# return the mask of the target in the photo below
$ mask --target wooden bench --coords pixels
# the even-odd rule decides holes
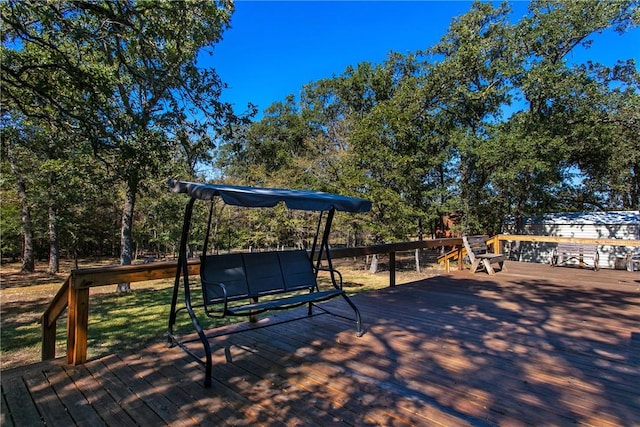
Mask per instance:
[[[505,256],[501,254],[490,253],[486,244],[487,236],[481,235],[474,236],[463,236],[463,243],[469,258],[472,264],[471,271],[472,273],[476,273],[478,269],[483,267],[489,275],[494,275],[495,271],[492,266],[492,264],[498,264],[500,267],[500,271],[504,271],[504,264]]]
[[[568,265],[567,262],[572,259],[576,260],[581,264],[587,264],[586,260],[589,260],[589,262],[595,271],[599,270],[599,256],[596,245],[592,245],[579,243],[558,243],[557,247],[553,250],[550,262],[551,266]]]

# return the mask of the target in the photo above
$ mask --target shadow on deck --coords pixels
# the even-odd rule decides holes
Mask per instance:
[[[594,271],[510,262],[506,271],[490,276],[463,271],[354,296],[368,333],[357,339],[351,322],[323,314],[211,338],[214,353],[213,388],[202,388],[204,369],[179,348],[167,349],[162,343],[134,352],[108,355],[79,366],[67,366],[61,359],[2,372],[2,425],[200,425],[322,425],[341,423],[347,425],[561,425],[632,426],[640,423],[640,274],[623,271]],[[270,317],[261,322],[274,322],[305,314],[305,309]],[[349,310],[340,300],[324,304],[336,311]],[[217,335],[248,327],[244,324],[211,331]]]

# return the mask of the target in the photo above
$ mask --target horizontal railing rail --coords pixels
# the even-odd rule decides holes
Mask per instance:
[[[462,238],[442,238],[440,239],[435,239],[390,243],[361,247],[337,248],[331,248],[331,257],[335,259],[369,255],[386,253],[412,251],[416,249],[435,248],[445,246],[457,246],[462,245]]]

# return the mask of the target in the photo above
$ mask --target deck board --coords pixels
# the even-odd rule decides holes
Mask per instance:
[[[631,272],[552,267],[541,265],[507,262],[507,270],[491,276],[463,271],[354,296],[363,318],[366,334],[358,339],[353,322],[324,314],[306,317],[304,309],[271,316],[256,327],[244,323],[210,331],[214,362],[212,389],[202,388],[204,368],[176,346],[168,349],[163,342],[135,351],[107,355],[80,366],[68,366],[60,359],[2,372],[2,426],[22,425],[212,425],[330,425],[520,426],[531,425],[640,426],[640,274]],[[340,314],[351,315],[349,307],[336,299],[323,305]],[[198,341],[188,344],[195,352],[203,353]]]

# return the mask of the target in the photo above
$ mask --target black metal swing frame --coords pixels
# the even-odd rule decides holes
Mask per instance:
[[[357,335],[361,336],[364,332],[359,311],[341,287],[342,278],[334,268],[330,253],[329,236],[334,216],[336,210],[351,212],[367,212],[371,207],[371,203],[367,200],[314,191],[248,187],[196,183],[170,180],[169,184],[174,192],[188,194],[190,198],[185,209],[178,259],[168,324],[167,346],[177,345],[205,366],[205,387],[211,387],[212,371],[212,357],[211,346],[193,308],[204,306],[206,304],[192,304],[187,247],[194,205],[198,199],[212,202],[208,225],[210,229],[214,198],[219,197],[227,204],[248,207],[271,207],[284,202],[288,208],[293,209],[319,212],[318,224],[309,257],[316,276],[320,270],[329,271],[332,284],[336,290],[329,297],[340,295],[354,311]],[[190,350],[185,343],[174,332],[177,315],[181,310],[186,310],[205,352],[205,360]],[[308,303],[310,316],[315,303],[328,298],[314,300],[304,297],[298,301],[281,308],[289,308]],[[200,268],[202,273],[207,251],[209,228],[205,240]],[[178,307],[179,289],[184,288],[184,307]],[[318,240],[324,218],[324,228],[319,245]],[[281,307],[270,305],[270,309],[277,309]],[[322,266],[322,259],[326,261],[327,267]],[[329,312],[321,307],[323,312]]]

